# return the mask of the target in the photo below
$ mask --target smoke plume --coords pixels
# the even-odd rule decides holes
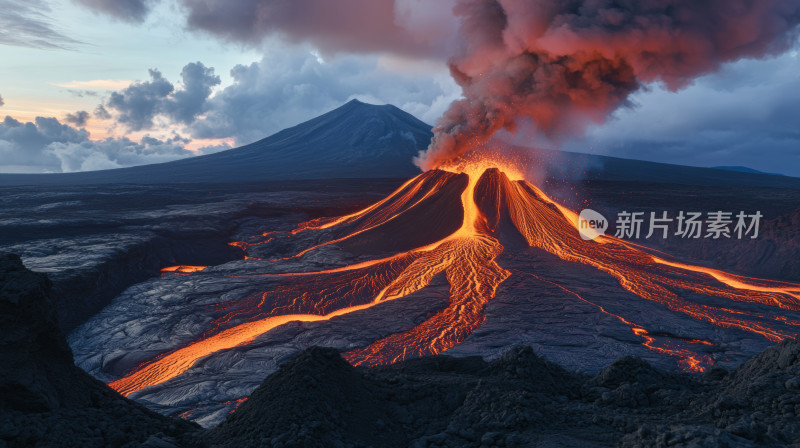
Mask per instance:
[[[209,0],[201,1],[183,0],[189,28],[202,30],[235,42],[258,44],[265,36],[280,35],[292,42],[310,42],[323,52],[383,53],[388,52],[409,56],[426,57],[443,54],[443,36],[447,31],[447,24],[442,20],[424,20],[425,15],[436,19],[449,14],[450,0],[430,2],[415,0],[243,0],[232,2],[228,0]],[[424,14],[414,13],[421,8]]]
[[[459,0],[453,11],[461,20],[462,49],[450,62],[450,72],[463,89],[464,99],[455,102],[436,125],[434,138],[428,150],[419,154],[415,162],[423,169],[432,169],[484,144],[500,129],[513,130],[521,118],[530,118],[537,128],[551,138],[581,132],[588,123],[602,123],[612,111],[628,103],[628,97],[647,83],[662,82],[672,91],[685,87],[696,77],[717,70],[723,63],[745,58],[760,58],[781,53],[789,48],[796,39],[800,17],[800,0]]]

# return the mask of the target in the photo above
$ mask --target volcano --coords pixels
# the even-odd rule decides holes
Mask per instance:
[[[285,129],[258,141],[225,151],[169,162],[115,169],[68,173],[30,174],[0,174],[0,185],[65,185],[116,183],[148,184],[214,182],[261,182],[272,180],[305,179],[360,178],[367,174],[374,178],[406,178],[419,172],[412,162],[413,156],[427,147],[432,136],[431,126],[392,105],[374,105],[352,100],[342,106],[295,126]]]
[[[110,387],[135,398],[153,392],[172,407],[189,393],[198,393],[210,368],[233,383],[248,375],[263,376],[264,360],[243,369],[249,349],[281,346],[269,340],[285,331],[308,331],[323,323],[347,323],[345,329],[327,331],[327,342],[342,349],[350,364],[374,366],[442,352],[472,354],[469,347],[488,339],[476,352],[487,356],[487,343],[496,352],[520,339],[492,340],[491,332],[499,333],[497,321],[487,323],[487,312],[495,302],[523,297],[529,302],[523,327],[514,328],[513,316],[505,315],[507,330],[520,331],[537,326],[536,303],[561,304],[563,308],[542,312],[541,318],[556,328],[577,327],[590,339],[609,335],[625,349],[606,344],[599,353],[607,358],[632,353],[632,345],[679,369],[700,372],[712,366],[733,364],[749,351],[797,335],[800,324],[800,284],[751,278],[685,262],[610,235],[584,241],[577,229],[577,216],[511,168],[490,161],[444,170],[431,170],[407,181],[389,196],[353,214],[304,222],[290,230],[265,232],[231,243],[245,251],[245,261],[159,278],[158,282],[181,282],[193,277],[201,285],[209,275],[224,276],[230,290],[214,297],[190,292],[175,301],[176,287],[158,288],[158,302],[149,301],[143,288],[107,308],[72,334],[71,343],[84,368],[108,380]],[[154,306],[175,317],[171,326],[160,323],[155,335],[149,335],[137,309],[152,315]],[[411,314],[414,320],[376,327],[369,316],[387,312],[390,303],[397,303],[390,313]],[[592,310],[592,322],[570,322],[575,307]],[[339,330],[361,335],[359,342],[331,336]],[[591,353],[583,352],[584,361],[591,364]],[[244,398],[242,386],[231,386]],[[571,356],[566,349],[559,356]]]
[[[162,163],[114,169],[81,172],[37,174],[0,174],[0,186],[27,185],[64,185],[200,183],[233,183],[320,179],[386,178],[406,179],[420,173],[411,160],[429,145],[433,135],[431,126],[393,105],[374,105],[352,100],[336,109],[252,143],[216,153]],[[526,164],[543,169],[541,175],[555,180],[576,179],[607,181],[676,183],[719,187],[750,186],[800,189],[800,179],[741,170],[736,171],[686,166],[552,150],[515,147],[514,151],[525,155]]]

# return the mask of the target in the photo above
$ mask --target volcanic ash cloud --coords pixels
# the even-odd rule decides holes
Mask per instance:
[[[458,54],[450,60],[450,72],[463,89],[464,99],[454,102],[434,128],[435,136],[428,150],[420,153],[415,162],[424,170],[435,168],[488,141],[494,133],[503,128],[513,131],[520,118],[530,118],[538,129],[551,138],[581,132],[589,122],[602,123],[612,111],[628,104],[628,97],[647,83],[662,82],[673,91],[685,86],[698,76],[717,70],[721,64],[743,58],[760,58],[784,52],[796,41],[800,19],[800,0],[459,0],[453,11],[461,20],[460,31],[463,44]]]

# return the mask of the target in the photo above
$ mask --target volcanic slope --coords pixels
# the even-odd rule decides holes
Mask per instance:
[[[220,404],[245,397],[264,374],[303,344],[337,346],[352,365],[375,366],[443,352],[492,356],[517,343],[531,344],[549,358],[584,371],[597,370],[621,355],[637,354],[668,367],[701,372],[714,365],[733,366],[772,343],[795,336],[800,322],[800,284],[748,278],[682,262],[609,236],[585,242],[575,229],[576,216],[510,170],[471,165],[458,172],[433,170],[411,179],[386,198],[352,215],[308,221],[289,231],[270,231],[233,243],[247,251],[246,260],[138,286],[73,333],[70,341],[82,366],[125,395],[159,404],[167,412],[196,412],[197,407],[185,408],[188,399]],[[210,278],[226,278],[224,290]],[[204,381],[216,382],[215,389],[202,385]]]

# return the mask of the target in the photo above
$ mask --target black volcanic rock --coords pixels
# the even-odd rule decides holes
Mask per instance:
[[[121,396],[74,365],[71,352],[59,328],[48,295],[51,285],[46,275],[26,270],[18,255],[0,255],[0,399],[0,447],[25,447],[44,446],[74,447],[136,446],[149,439],[151,444],[173,442],[178,445],[185,434],[199,428],[194,424],[163,417]]]
[[[72,362],[72,354],[57,325],[50,301],[47,296],[52,285],[46,275],[29,271],[23,266],[19,257],[15,255],[0,256],[0,326],[3,330],[0,340],[0,376],[3,380],[0,386],[0,409],[41,412],[60,408],[73,402],[80,397],[70,396],[71,389],[63,383],[62,366]]]
[[[736,434],[752,435],[764,433],[769,437],[782,442],[800,441],[800,340],[787,340],[756,355],[729,375],[719,396],[708,409],[726,429]]]
[[[548,361],[536,355],[530,346],[521,346],[510,349],[500,357],[489,364],[486,373],[496,376],[504,376],[508,378],[529,381],[538,391],[567,396],[575,394],[583,378],[567,371],[557,364]]]
[[[325,440],[360,440],[380,447],[392,442],[387,434],[379,435],[379,419],[388,420],[379,402],[369,389],[361,372],[348,364],[335,350],[314,347],[300,353],[267,379],[233,415],[210,433],[209,439],[214,443],[229,446],[288,446],[304,447],[327,446]]]
[[[303,351],[267,378],[243,405],[218,427],[208,431],[203,437],[216,447],[253,446],[295,447],[360,446],[391,447],[558,447],[611,446],[634,447],[721,447],[796,446],[798,419],[789,405],[796,403],[797,369],[800,341],[789,341],[765,351],[733,373],[700,377],[662,371],[635,357],[622,358],[593,377],[571,373],[536,356],[529,347],[514,348],[490,363],[476,357],[458,358],[439,356],[416,359],[390,366],[367,368],[352,368],[332,349],[311,348]],[[758,387],[759,394],[752,394],[751,387]]]

